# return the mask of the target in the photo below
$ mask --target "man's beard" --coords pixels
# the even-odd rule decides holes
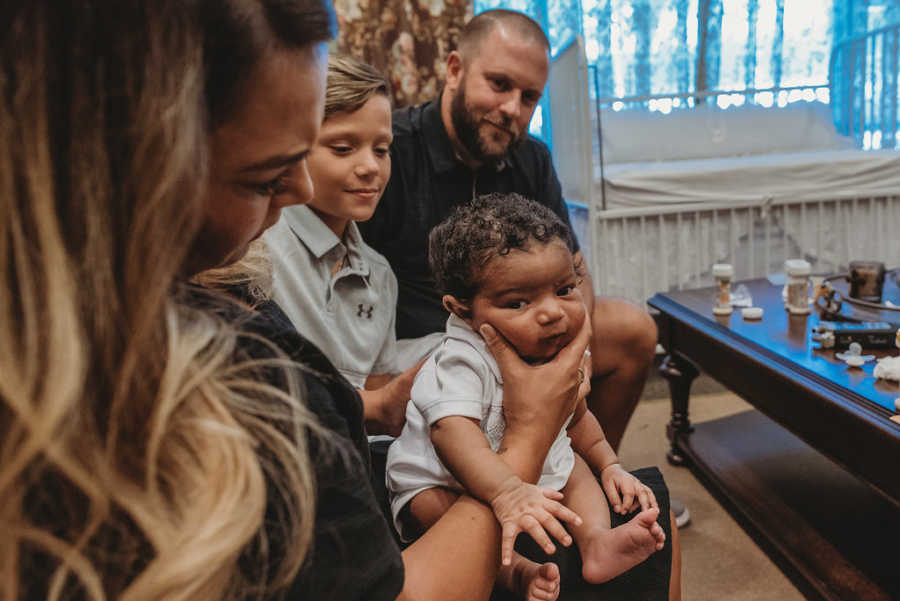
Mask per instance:
[[[452,124],[458,141],[470,156],[479,163],[494,165],[501,163],[514,148],[520,144],[524,136],[513,136],[502,153],[491,153],[485,147],[479,131],[480,121],[473,118],[466,108],[465,95],[465,78],[460,87],[452,99],[450,110]]]

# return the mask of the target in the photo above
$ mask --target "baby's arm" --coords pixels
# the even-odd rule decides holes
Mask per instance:
[[[636,502],[644,509],[658,506],[652,490],[622,468],[615,452],[606,439],[604,433],[595,416],[587,408],[583,397],[577,404],[567,431],[572,443],[573,450],[579,454],[600,478],[610,504],[617,513],[626,514],[630,512]]]
[[[580,517],[557,501],[563,496],[556,491],[525,483],[513,473],[500,456],[493,451],[475,419],[461,416],[449,416],[438,420],[431,427],[432,442],[442,462],[471,495],[490,504],[502,528],[501,557],[504,565],[510,565],[513,545],[518,532],[527,531],[536,541],[547,540],[544,549],[549,555],[555,551],[555,547],[546,537],[545,530],[567,547],[573,541],[558,520],[563,520],[577,525],[581,523]]]

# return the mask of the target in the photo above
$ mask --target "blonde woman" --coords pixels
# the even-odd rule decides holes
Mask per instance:
[[[199,302],[183,282],[190,271],[221,260],[215,240],[196,246],[198,230],[211,231],[217,200],[208,195],[210,127],[223,136],[230,132],[227,106],[250,86],[254,77],[219,73],[225,60],[241,50],[273,46],[276,37],[270,22],[291,17],[294,28],[278,32],[305,75],[296,145],[308,148],[317,134],[324,80],[324,42],[333,35],[333,13],[320,2],[189,3],[169,1],[33,0],[3,7],[0,18],[0,334],[0,599],[232,599],[272,593],[293,581],[312,540],[316,480],[307,451],[308,433],[321,430],[302,403],[297,372],[285,370],[273,345],[239,329]],[[233,33],[228,47],[205,35],[203,28]],[[263,347],[271,358],[250,362],[249,343]],[[278,388],[259,379],[261,369],[280,374]],[[212,102],[210,85],[221,80],[220,95]]]
[[[237,261],[286,205],[306,202],[313,196],[304,161],[321,124],[326,40],[333,35],[334,14],[327,2],[311,0],[32,0],[0,11],[0,442],[0,598],[7,599],[393,599],[486,599],[496,578],[500,531],[489,508],[463,496],[431,530],[400,556],[369,488],[360,398],[270,305],[252,311],[188,281],[196,272]],[[546,369],[525,367],[489,327],[485,333],[509,381],[504,458],[523,480],[534,481],[550,443],[579,395],[577,372],[587,340],[586,331]],[[284,354],[312,363],[302,370]]]

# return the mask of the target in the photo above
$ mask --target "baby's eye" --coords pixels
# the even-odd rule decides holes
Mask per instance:
[[[338,154],[346,154],[350,153],[353,149],[351,146],[343,144],[335,144],[330,146],[331,150]]]
[[[377,156],[382,157],[387,156],[389,153],[389,148],[387,147],[377,147],[374,151]]]
[[[563,287],[558,290],[557,293],[558,296],[567,296],[573,293],[575,286],[570,284]]]
[[[511,302],[506,303],[505,308],[512,309],[523,309],[526,305],[526,301],[522,300],[509,301]]]

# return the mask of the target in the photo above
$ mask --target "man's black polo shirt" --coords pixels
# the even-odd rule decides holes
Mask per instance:
[[[440,115],[440,97],[431,102],[393,112],[392,174],[384,194],[371,220],[358,224],[366,242],[387,258],[398,279],[399,289],[396,328],[398,338],[412,338],[443,330],[448,316],[434,287],[427,260],[427,236],[431,229],[447,217],[453,208],[479,195],[492,192],[515,192],[546,205],[571,226],[549,150],[542,142],[530,136],[511,152],[501,168],[487,166],[475,172],[457,159]]]

